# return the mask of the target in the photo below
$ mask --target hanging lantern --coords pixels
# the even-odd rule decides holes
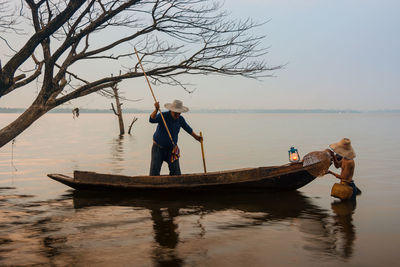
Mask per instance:
[[[298,151],[295,147],[291,147],[289,151],[288,150],[289,156],[289,161],[293,163],[294,162],[299,162],[300,160],[299,152]]]

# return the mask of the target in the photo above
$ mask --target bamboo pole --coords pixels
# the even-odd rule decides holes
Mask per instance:
[[[205,156],[204,152],[203,139],[202,132],[199,133],[201,138],[201,143],[202,157],[203,163],[204,173],[207,173],[206,167]]]
[[[134,48],[135,52],[136,55],[140,66],[142,70],[147,82],[154,100],[156,102],[158,102],[156,98],[150,83],[146,73],[143,67],[137,51],[136,48]],[[167,125],[163,115],[161,111],[162,110],[159,110],[160,114],[166,129],[169,136],[174,147],[176,146],[173,140],[170,132]]]

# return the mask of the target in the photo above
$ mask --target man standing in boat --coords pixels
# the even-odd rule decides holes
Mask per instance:
[[[168,163],[169,171],[169,175],[180,175],[181,173],[179,162],[179,158],[173,159],[172,151],[177,144],[180,128],[182,128],[199,142],[202,141],[202,137],[196,134],[186,122],[181,114],[190,110],[187,107],[183,106],[183,102],[179,100],[174,100],[173,103],[168,103],[164,106],[170,111],[163,112],[161,116],[158,112],[160,108],[159,101],[154,104],[155,109],[151,114],[149,120],[150,123],[158,123],[157,128],[153,136],[153,143],[151,155],[150,176],[155,176],[160,175],[161,167],[164,160]],[[162,116],[164,118],[166,125],[165,127]]]

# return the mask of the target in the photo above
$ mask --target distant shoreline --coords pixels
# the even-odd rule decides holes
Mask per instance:
[[[307,113],[312,114],[337,113],[400,113],[400,109],[375,110],[363,111],[346,109],[342,110],[336,109],[192,109],[190,113],[208,113],[212,114],[227,113],[260,113],[273,114],[298,113],[303,114]],[[80,109],[80,113],[113,113],[113,110],[103,109]],[[18,108],[0,108],[0,113],[23,113],[26,109]],[[126,113],[136,113],[140,114],[147,113],[151,113],[153,110],[131,109],[124,109],[123,112]],[[72,113],[72,109],[54,109],[48,113],[62,113],[66,114]]]

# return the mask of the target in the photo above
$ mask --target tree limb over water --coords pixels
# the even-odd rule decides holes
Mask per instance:
[[[16,52],[11,41],[13,35],[20,33],[17,24],[18,12],[12,12],[5,1],[0,0],[2,15],[0,19],[0,42],[5,42],[12,55],[0,68],[0,97],[3,97],[36,81],[40,87],[37,97],[21,116],[0,131],[0,148],[6,144],[22,132],[44,114],[55,107],[77,98],[112,87],[120,81],[144,76],[133,56],[135,46],[139,51],[146,71],[152,82],[180,86],[190,92],[178,77],[188,74],[196,75],[212,73],[231,76],[239,76],[251,78],[269,77],[271,72],[282,66],[269,67],[262,59],[268,50],[259,46],[265,36],[253,36],[252,31],[261,25],[249,19],[243,20],[232,20],[219,3],[209,0],[150,0],[146,1],[130,0],[119,1],[89,0],[52,1],[44,0],[22,0],[19,13],[33,26],[34,32],[26,37],[24,45]],[[90,62],[94,66],[103,66],[106,70],[96,76],[96,71],[81,71]],[[119,74],[115,75],[104,74],[114,72]],[[115,63],[119,64],[117,68],[113,67]]]

